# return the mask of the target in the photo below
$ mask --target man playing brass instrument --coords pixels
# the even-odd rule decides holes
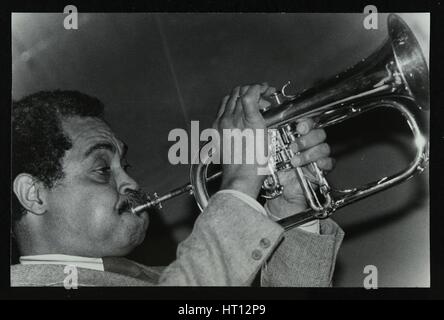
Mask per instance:
[[[11,286],[63,286],[67,274],[63,271],[66,265],[76,266],[78,273],[78,286],[249,286],[260,271],[261,286],[298,286],[311,287],[332,285],[332,277],[337,253],[344,233],[331,219],[315,221],[286,232],[275,220],[306,209],[306,202],[293,169],[279,175],[285,188],[282,196],[266,203],[264,208],[256,200],[265,176],[257,174],[258,164],[223,164],[222,189],[211,197],[208,205],[196,221],[192,233],[178,246],[176,260],[164,268],[147,266],[122,258],[143,241],[149,223],[148,212],[136,214],[129,209],[144,198],[136,181],[127,174],[126,154],[127,148],[114,134],[103,118],[103,105],[99,100],[75,91],[37,92],[13,103],[13,130],[13,233],[20,251],[20,264],[11,266]],[[270,103],[265,99],[276,90],[266,84],[237,87],[223,100],[213,127],[220,132],[224,129],[266,129],[264,120],[258,109]],[[322,170],[331,170],[333,165],[324,130],[315,128],[311,118],[298,122],[297,129],[301,135],[291,147],[298,154],[291,161],[296,168],[315,161]]]

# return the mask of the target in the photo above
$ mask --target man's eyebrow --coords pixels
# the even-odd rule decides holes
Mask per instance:
[[[86,158],[91,155],[94,151],[102,149],[108,150],[114,153],[116,152],[114,145],[108,142],[100,142],[98,143],[97,143],[88,148],[86,152],[84,154],[84,158]]]

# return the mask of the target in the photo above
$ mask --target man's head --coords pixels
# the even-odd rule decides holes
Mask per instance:
[[[12,118],[12,170],[14,198],[13,203],[13,224],[22,254],[36,254],[55,253],[97,257],[121,255],[126,254],[143,241],[148,222],[147,214],[135,215],[128,211],[128,199],[137,194],[138,184],[127,174],[126,145],[115,136],[103,118],[103,104],[97,99],[75,91],[37,92],[13,103]]]

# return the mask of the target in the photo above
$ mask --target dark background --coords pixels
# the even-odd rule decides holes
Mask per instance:
[[[134,168],[132,174],[147,191],[165,192],[188,181],[188,165],[173,166],[168,163],[167,152],[172,143],[167,140],[169,130],[176,128],[188,129],[191,120],[199,120],[201,129],[211,125],[221,98],[236,85],[266,81],[278,88],[291,79],[293,92],[299,91],[326,77],[333,75],[370,54],[383,42],[387,34],[385,14],[379,14],[379,30],[363,29],[363,14],[185,14],[79,14],[79,30],[64,30],[62,14],[12,14],[12,95],[16,99],[38,90],[60,89],[75,89],[98,97],[107,105],[107,117],[113,129],[130,146],[129,159]],[[340,252],[335,277],[335,286],[362,286],[364,266],[371,264],[379,268],[379,286],[429,286],[429,209],[428,170],[404,184],[343,209],[333,217],[347,233]],[[327,130],[328,138],[337,161],[337,169],[329,175],[332,184],[339,187],[349,187],[378,178],[406,166],[413,153],[406,126],[395,112],[377,111]],[[176,243],[188,235],[198,211],[192,198],[184,196],[176,201],[167,203],[159,216],[154,216],[146,241],[131,257],[148,264],[163,265],[174,259]],[[428,14],[402,14],[419,39],[427,58],[428,54]]]

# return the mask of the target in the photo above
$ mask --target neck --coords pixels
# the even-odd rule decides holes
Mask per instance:
[[[22,217],[22,219],[16,222],[14,226],[14,234],[16,239],[19,255],[23,256],[28,255],[34,255],[49,254],[58,253],[63,254],[63,250],[57,246],[58,241],[53,241],[49,240],[45,237],[42,237],[42,233],[48,235],[48,233],[41,230],[35,230],[35,226],[31,226],[25,217]]]

